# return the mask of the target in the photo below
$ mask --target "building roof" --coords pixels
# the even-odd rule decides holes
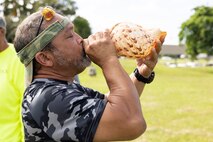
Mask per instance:
[[[180,55],[185,54],[185,50],[186,50],[185,46],[181,45],[163,45],[162,47],[162,51],[161,49],[160,55]]]

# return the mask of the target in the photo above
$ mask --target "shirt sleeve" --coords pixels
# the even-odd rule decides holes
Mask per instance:
[[[47,135],[56,141],[75,141],[88,142],[92,142],[98,125],[106,105],[106,99],[99,98],[95,98],[88,95],[89,91],[84,91],[77,89],[59,89],[56,87],[54,88],[50,88],[44,89],[38,98],[39,99],[35,98],[31,105],[31,111],[32,115],[36,121]],[[38,107],[33,107],[35,103]],[[92,93],[93,91],[89,92]]]

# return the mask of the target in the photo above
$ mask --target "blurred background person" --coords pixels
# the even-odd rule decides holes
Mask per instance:
[[[14,48],[13,44],[8,43],[6,37],[5,38],[6,32],[6,23],[4,17],[0,16],[0,134],[1,134],[0,138],[0,142],[19,142],[24,141],[24,134],[21,116],[21,104],[23,96],[24,90],[24,66],[20,61],[16,54],[15,48]]]

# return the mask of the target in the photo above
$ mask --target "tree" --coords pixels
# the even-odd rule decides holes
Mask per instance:
[[[91,29],[88,21],[82,17],[78,16],[73,20],[73,24],[75,25],[75,32],[79,34],[81,36],[83,37],[81,38],[87,38],[91,33]]]
[[[200,53],[205,53],[208,55],[213,55],[213,7],[201,6],[194,8],[195,13],[186,21],[181,25],[181,30],[179,33],[179,41],[186,45],[187,48],[186,53],[190,55],[192,59],[196,59],[196,56]]]
[[[16,0],[4,0],[4,1],[0,3],[3,7],[4,11],[4,15],[7,23],[7,32],[6,36],[9,42],[12,42],[14,37],[15,31],[17,26],[21,20],[34,11],[33,6],[34,8],[34,2],[36,1],[30,0],[22,0],[24,1]]]
[[[72,0],[41,0],[43,1],[39,0],[35,0],[38,2],[35,3],[36,7],[38,7],[42,6],[42,7],[46,6],[50,6],[52,7],[61,13],[67,16],[72,16],[76,14],[76,10],[78,9],[76,5],[76,2]]]
[[[27,16],[38,10],[39,7],[50,6],[51,6],[61,13],[69,17],[70,18],[72,16],[76,14],[77,7],[75,1],[71,0],[5,0],[1,2],[0,3],[4,10],[4,15],[7,23],[7,32],[6,36],[9,42],[13,42],[13,41],[15,34],[16,28],[21,21]],[[88,25],[84,24],[85,25],[87,29],[89,27],[89,23],[87,22]],[[75,26],[79,27],[78,25]],[[82,34],[85,35],[85,33]]]

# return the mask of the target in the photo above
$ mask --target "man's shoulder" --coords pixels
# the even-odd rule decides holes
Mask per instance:
[[[57,96],[60,95],[65,96],[63,95],[71,94],[76,93],[74,94],[82,93],[82,88],[75,84],[69,84],[64,81],[55,80],[53,79],[40,78],[38,79],[34,79],[34,80],[27,88],[25,94],[27,95],[31,95],[29,96],[34,97],[38,95],[41,97],[52,98]]]
[[[44,90],[51,88],[54,90],[52,91],[56,91],[65,90],[63,91],[70,90],[80,90],[84,88],[82,86],[75,83],[68,83],[67,81],[63,81],[54,79],[42,78],[38,78],[40,79],[34,79],[34,80],[30,86],[32,88],[38,88],[38,87]]]

